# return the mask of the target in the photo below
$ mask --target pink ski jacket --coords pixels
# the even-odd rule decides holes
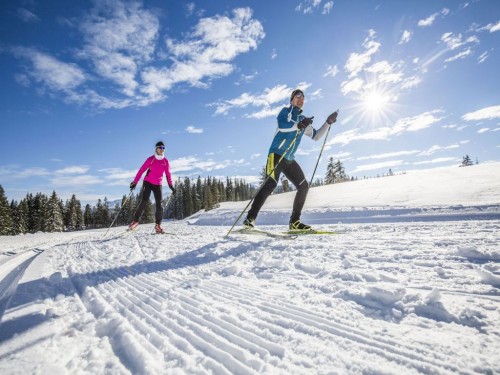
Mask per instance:
[[[164,157],[163,159],[159,160],[155,158],[155,155],[149,156],[139,170],[133,182],[137,184],[143,174],[147,169],[148,171],[144,180],[149,182],[154,185],[161,185],[162,183],[163,173],[165,173],[167,180],[169,186],[172,186],[172,182],[168,160]]]

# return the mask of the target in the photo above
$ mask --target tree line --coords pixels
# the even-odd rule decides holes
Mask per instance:
[[[13,200],[9,203],[2,186],[0,184],[0,235],[12,235],[41,232],[58,232],[76,230],[106,228],[112,224],[118,226],[127,225],[132,221],[135,210],[141,199],[141,191],[123,196],[120,202],[110,203],[105,196],[103,200],[98,199],[97,204],[93,206],[87,204],[84,208],[74,194],[64,203],[54,190],[50,196],[40,193],[34,195],[29,193],[19,202]],[[253,198],[259,189],[241,179],[234,179],[228,178],[224,181],[210,176],[203,179],[199,176],[195,181],[187,177],[175,181],[176,194],[171,196],[167,199],[163,199],[163,218],[168,219],[183,219],[201,210],[207,211],[217,207],[223,202],[232,201],[245,201]],[[311,186],[317,186],[349,181],[341,162],[330,157],[327,166],[327,172],[324,179],[317,179]],[[154,223],[154,204],[149,200],[141,219],[141,223]],[[282,179],[281,184],[275,189],[275,194],[293,190],[286,179]],[[265,178],[265,169],[261,177],[261,184]]]

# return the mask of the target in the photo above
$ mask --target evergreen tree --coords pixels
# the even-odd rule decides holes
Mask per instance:
[[[51,197],[47,202],[46,207],[45,223],[44,228],[46,232],[61,232],[64,230],[64,226],[63,213],[61,209],[57,195],[54,190]]]
[[[286,178],[282,178],[281,182],[282,184],[282,188],[283,192],[289,192],[290,190],[289,182]]]
[[[12,222],[13,222],[12,226],[12,230],[11,234],[13,235],[17,235],[21,233],[22,233],[20,227],[19,228],[20,220],[20,207],[18,203],[16,201],[12,200],[10,206],[10,208],[12,216]]]
[[[94,227],[94,221],[93,223],[94,216],[90,204],[86,204],[83,216],[83,221],[86,228],[87,229],[95,228]]]
[[[4,189],[0,184],[0,235],[9,235],[13,234],[13,218],[12,211],[7,198]]]
[[[17,224],[19,232],[19,234],[23,234],[28,233],[28,216],[29,210],[28,205],[26,199],[23,199],[20,203],[18,207],[18,215],[17,220],[18,220]]]
[[[334,162],[332,156],[330,156],[328,160],[327,169],[327,170],[324,181],[325,185],[331,184],[335,183],[336,179],[336,171]]]
[[[33,217],[33,231],[34,233],[45,230],[45,213],[48,202],[48,198],[42,193],[37,193],[34,199],[33,209],[30,213],[30,217]]]
[[[192,193],[193,209],[193,213],[194,213],[198,212],[201,208],[201,202],[200,197],[198,194],[198,192],[196,184],[193,184],[192,187]]]
[[[204,202],[203,207],[205,210],[206,211],[211,210],[213,207],[212,194],[211,189],[210,178],[207,179],[209,180],[205,183],[204,190]]]
[[[336,174],[339,181],[344,181],[347,179],[347,175],[345,173],[345,169],[341,161],[340,160],[336,160],[338,161],[335,164]]]
[[[145,208],[141,218],[143,223],[154,223],[155,221],[155,208],[153,208],[153,205],[150,198],[149,200],[147,200]]]
[[[193,201],[191,192],[191,188],[190,179],[186,176],[184,180],[183,191],[183,197],[184,205],[185,217],[187,217],[193,214],[194,212],[193,205]]]
[[[466,154],[463,158],[462,165],[461,163],[462,168],[464,166],[472,166],[473,164],[473,163],[470,157]]]

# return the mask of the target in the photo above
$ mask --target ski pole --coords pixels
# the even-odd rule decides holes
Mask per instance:
[[[309,183],[309,186],[311,186],[313,181],[314,176],[321,158],[323,150],[327,140],[329,132],[333,123],[331,125],[330,123],[323,143],[323,144],[321,148],[320,153],[317,160],[314,170]],[[339,109],[335,112],[339,113]]]
[[[279,165],[285,156],[291,148],[295,143],[299,135],[300,134],[301,134],[303,130],[299,130],[301,131],[298,131],[291,143],[287,148],[274,167],[267,175],[265,179],[256,193],[242,211],[236,220],[233,224],[228,232],[225,236],[226,237],[230,234],[236,224],[253,201],[258,193],[259,193],[273,173]]]
[[[133,189],[130,189],[130,192],[123,203],[118,213],[113,220],[111,224],[108,228],[105,234],[104,234],[103,238],[106,237],[107,233],[108,233],[110,228],[111,228],[127,202],[130,198],[131,195],[133,191]]]

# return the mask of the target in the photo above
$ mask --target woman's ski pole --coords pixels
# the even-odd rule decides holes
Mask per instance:
[[[265,179],[256,193],[242,211],[231,227],[227,234],[224,236],[226,237],[230,234],[236,224],[253,201],[257,195],[264,186],[273,173],[284,158],[285,156],[295,143],[299,135],[304,130],[299,130],[301,131],[298,131],[291,143],[287,148],[274,167],[269,173],[266,173],[267,175]]]
[[[130,189],[130,192],[123,203],[119,211],[113,220],[111,224],[108,228],[106,232],[103,237],[103,238],[106,237],[107,234],[121,212],[123,208],[127,202],[130,198],[131,195],[133,191],[133,189]]]

